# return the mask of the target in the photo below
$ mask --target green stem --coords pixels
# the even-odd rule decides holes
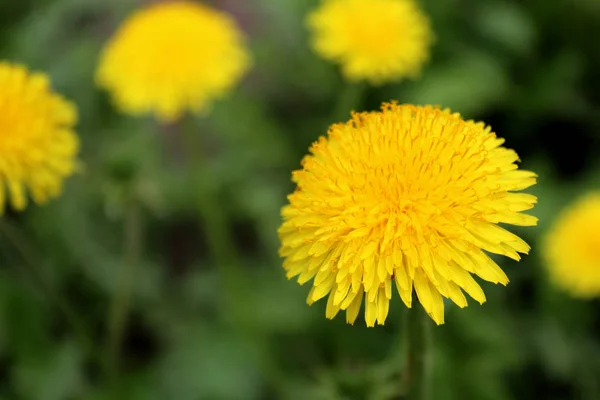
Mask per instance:
[[[243,272],[235,246],[229,230],[229,222],[219,198],[219,182],[215,177],[199,136],[198,128],[191,124],[195,121],[190,118],[184,118],[173,123],[160,125],[159,129],[167,145],[166,148],[170,148],[167,159],[171,162],[178,161],[185,169],[183,173],[188,173],[187,181],[195,193],[193,194],[198,213],[203,223],[210,256],[219,272],[224,288],[225,301],[230,312],[236,310],[235,298],[243,288]]]
[[[248,297],[248,281],[238,252],[230,234],[228,218],[218,198],[218,186],[206,175],[212,175],[207,168],[205,173],[200,175],[205,177],[203,190],[199,190],[198,196],[199,212],[204,224],[210,253],[218,269],[223,287],[225,310],[232,319],[237,331],[244,336],[250,338],[263,353],[270,350],[271,343],[265,335],[247,324],[249,320],[244,315],[246,308],[245,302]],[[271,357],[259,357],[258,366],[279,399],[287,397],[283,373],[272,361]]]
[[[235,319],[239,318],[237,299],[244,296],[244,278],[245,272],[229,228],[229,220],[221,202],[219,198],[219,186],[209,166],[199,157],[195,158],[197,177],[203,181],[198,185],[196,196],[199,214],[203,222],[205,234],[208,244],[208,250],[219,272],[220,278],[224,288],[223,292],[228,310]]]
[[[76,334],[82,348],[86,353],[95,358],[97,354],[95,350],[93,341],[87,329],[84,321],[77,312],[66,299],[62,296],[60,291],[55,289],[51,284],[40,267],[42,264],[33,258],[33,254],[35,254],[17,228],[11,225],[6,221],[0,222],[0,232],[18,253],[24,262],[23,266],[26,270],[26,273],[31,276],[35,283],[45,295],[62,313],[68,323]]]
[[[429,398],[429,364],[430,328],[431,322],[422,308],[418,304],[413,308],[407,310],[407,317],[405,323],[405,342],[407,347],[405,368],[404,371],[404,383],[407,395],[406,400],[425,400]]]
[[[230,312],[238,308],[235,303],[235,298],[239,296],[244,288],[243,267],[229,228],[229,220],[220,198],[220,184],[211,167],[196,127],[191,126],[192,119],[184,119],[167,127],[163,126],[162,130],[174,137],[177,144],[184,152],[178,156],[183,157],[183,165],[190,174],[189,183],[195,191],[194,196],[198,208],[197,210],[203,223],[209,254],[218,269],[224,288],[223,292]]]
[[[353,111],[360,111],[367,86],[363,83],[353,83],[347,82],[342,92],[339,96],[333,115],[332,122],[344,122],[350,119],[351,113]]]
[[[141,211],[139,205],[135,199],[130,199],[127,207],[124,224],[124,265],[120,272],[115,293],[108,317],[108,324],[106,342],[106,358],[105,365],[107,377],[113,386],[116,384],[119,374],[120,364],[119,366],[122,337],[125,329],[131,305],[131,299],[138,265],[140,261],[142,244],[142,224]]]
[[[245,316],[246,307],[245,302],[249,294],[248,281],[242,258],[234,242],[227,213],[220,198],[220,184],[195,131],[190,129],[183,124],[179,124],[175,129],[184,129],[184,132],[176,132],[184,143],[187,152],[186,162],[194,180],[196,191],[195,195],[199,216],[202,220],[207,241],[209,254],[216,266],[223,286],[224,310],[228,314],[239,333],[246,337],[250,337],[252,342],[263,352],[269,351],[271,344],[270,340],[262,333],[253,328]],[[268,357],[261,357],[257,362],[259,368],[279,398],[286,398],[286,392],[283,373]]]

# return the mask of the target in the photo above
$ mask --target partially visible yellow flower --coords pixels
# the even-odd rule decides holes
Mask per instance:
[[[200,112],[205,111],[212,101],[226,94],[241,78],[250,66],[250,55],[244,46],[242,34],[230,16],[199,3],[179,1],[150,5],[136,12],[126,20],[110,40],[102,54],[96,77],[98,85],[109,90],[122,111],[135,115],[154,113],[163,121],[177,120],[185,111]]]
[[[77,165],[76,155],[79,147],[78,139],[73,130],[77,117],[76,107],[51,90],[47,76],[40,73],[30,73],[25,67],[0,61],[0,215],[4,211],[7,198],[16,210],[23,210],[27,204],[27,192],[36,203],[44,203],[50,198],[58,196],[61,191],[63,180],[73,174]]]
[[[355,113],[349,122],[331,125],[327,138],[321,137],[302,162],[303,169],[293,172],[296,191],[288,196],[289,204],[282,209],[283,223],[279,231],[282,245],[280,251],[288,279],[297,276],[301,285],[313,279],[313,286],[306,301],[310,304],[328,295],[326,316],[331,319],[341,310],[345,310],[347,323],[354,323],[364,298],[366,326],[384,323],[388,314],[393,282],[404,304],[411,308],[413,287],[421,304],[437,325],[444,322],[444,297],[449,298],[460,307],[468,306],[463,290],[481,304],[487,299],[472,274],[492,283],[508,284],[508,277],[486,252],[500,254],[517,260],[531,249],[523,240],[498,225],[500,223],[528,226],[537,224],[537,218],[520,212],[533,207],[537,200],[534,195],[515,193],[536,183],[535,173],[517,169],[518,156],[514,151],[501,146],[504,142],[482,123],[462,120],[460,115],[428,106],[384,104],[380,112]]]
[[[308,23],[313,32],[314,49],[324,58],[341,64],[343,73],[351,81],[367,80],[374,85],[399,80],[405,77],[417,77],[428,58],[433,37],[428,19],[413,0],[324,0],[323,4],[309,15]]]
[[[600,191],[595,191],[584,196],[565,209],[558,217],[545,239],[543,250],[550,276],[557,286],[562,287],[576,297],[587,298],[600,297]]]

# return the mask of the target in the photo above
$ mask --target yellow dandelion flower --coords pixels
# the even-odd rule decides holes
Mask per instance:
[[[226,94],[241,78],[249,67],[250,57],[243,43],[242,34],[230,16],[201,4],[183,1],[156,3],[139,10],[123,23],[104,49],[96,76],[97,84],[111,92],[119,108],[126,113],[137,115],[153,112],[163,121],[177,120],[185,111],[204,112],[212,101]]]
[[[326,316],[331,319],[341,310],[345,310],[347,323],[354,323],[364,298],[366,326],[384,323],[388,313],[393,281],[405,306],[411,307],[413,287],[425,310],[438,325],[444,322],[444,296],[462,307],[468,306],[463,290],[481,304],[487,299],[472,274],[490,282],[507,285],[508,277],[485,252],[504,255],[516,260],[531,249],[522,239],[499,226],[499,223],[528,226],[537,224],[537,218],[519,212],[532,208],[537,200],[532,194],[512,193],[527,188],[537,181],[534,173],[517,169],[518,156],[515,151],[502,147],[503,142],[485,124],[462,120],[460,115],[428,106],[399,105],[385,103],[380,112],[354,113],[350,122],[331,125],[327,138],[320,137],[302,163],[304,169],[293,172],[296,191],[288,197],[290,203],[282,209],[283,223],[279,230],[281,242],[280,255],[285,258],[283,265],[289,278],[297,276],[301,285],[313,279],[313,286],[306,301],[310,304],[328,295]]]
[[[58,195],[61,191],[63,180],[74,173],[77,163],[76,159],[79,143],[73,129],[77,117],[75,106],[51,90],[47,76],[40,73],[30,73],[25,67],[0,61],[0,214],[3,213],[8,197],[13,208],[20,211],[27,206],[27,192],[31,195],[34,201],[40,204]]]
[[[585,298],[600,297],[600,191],[595,191],[584,196],[568,207],[557,219],[545,238],[543,250],[550,276],[556,285],[563,288],[576,297]]]
[[[367,80],[374,85],[397,80],[406,77],[416,77],[429,57],[430,46],[433,38],[428,19],[413,0],[325,0],[322,5],[308,16],[308,24],[313,32],[314,49],[324,58],[341,64],[343,74],[351,81]]]

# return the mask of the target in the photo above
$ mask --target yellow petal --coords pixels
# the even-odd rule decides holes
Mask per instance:
[[[443,298],[437,290],[424,274],[421,270],[417,270],[415,280],[415,290],[419,300],[430,317],[439,325],[444,323],[444,309]]]
[[[346,312],[346,322],[353,325],[357,317],[361,307],[363,292],[359,292],[350,305],[347,309]]]
[[[367,327],[374,327],[378,314],[378,302],[376,298],[374,301],[366,301],[365,306],[366,310],[365,311],[365,320]]]
[[[340,309],[339,305],[334,304],[334,296],[335,286],[332,291],[329,295],[326,308],[326,317],[329,319],[333,319],[338,313]]]
[[[389,305],[390,301],[387,297],[385,293],[385,287],[379,289],[379,293],[377,297],[378,304],[377,305],[377,322],[379,325],[383,325],[387,317],[389,310]]]

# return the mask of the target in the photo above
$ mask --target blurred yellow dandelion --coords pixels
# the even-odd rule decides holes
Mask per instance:
[[[517,169],[518,156],[514,151],[501,146],[504,142],[482,123],[463,120],[458,114],[428,106],[399,105],[385,103],[380,112],[355,113],[349,122],[331,125],[327,138],[321,137],[312,147],[302,163],[304,169],[293,172],[296,191],[288,197],[290,203],[282,209],[283,223],[279,230],[282,245],[280,251],[288,279],[297,276],[300,285],[315,279],[307,300],[310,304],[328,295],[326,316],[331,319],[341,310],[345,310],[347,323],[354,323],[365,298],[365,318],[367,326],[384,323],[388,314],[393,281],[406,307],[411,307],[413,287],[421,304],[437,325],[444,322],[444,297],[451,298],[460,308],[468,305],[462,289],[481,304],[486,300],[484,293],[471,274],[493,283],[508,284],[508,277],[485,252],[504,255],[516,260],[531,249],[522,239],[500,227],[499,223],[528,226],[537,224],[537,218],[519,212],[532,208],[538,199],[530,194],[515,193],[536,183],[536,174]]]
[[[545,239],[543,249],[547,267],[551,277],[555,284],[563,288],[576,297],[589,298],[600,296],[600,191],[595,191],[587,194],[565,209],[558,217]]]
[[[74,173],[77,164],[76,155],[80,144],[73,130],[77,117],[75,106],[51,90],[47,76],[40,73],[30,73],[25,67],[0,61],[0,214],[4,212],[7,199],[15,210],[23,210],[27,204],[27,192],[31,195],[34,201],[41,204],[61,193],[63,180]]]
[[[183,1],[153,4],[135,12],[116,32],[103,51],[96,76],[97,84],[111,92],[119,108],[126,113],[138,115],[154,112],[162,121],[173,121],[186,111],[203,112],[215,99],[224,95],[239,81],[249,67],[251,57],[244,46],[242,34],[230,16],[201,4]]]
[[[416,77],[429,57],[430,46],[433,38],[428,19],[413,0],[324,0],[323,4],[309,15],[308,24],[312,31],[315,50],[325,59],[341,64],[343,74],[351,81],[367,80],[374,85],[398,80],[405,77]]]

